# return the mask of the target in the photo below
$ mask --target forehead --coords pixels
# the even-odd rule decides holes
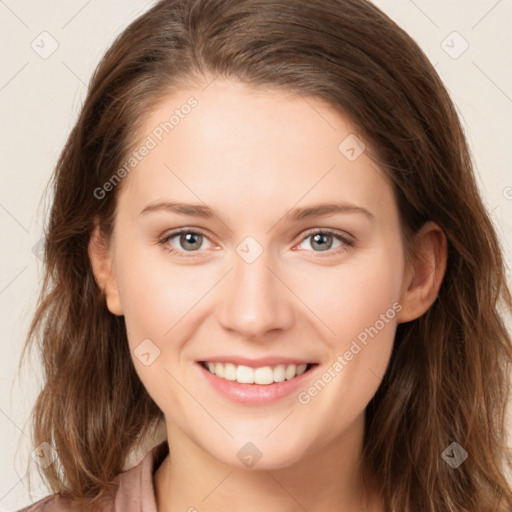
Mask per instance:
[[[163,99],[147,116],[140,140],[134,147],[135,151],[145,145],[149,148],[128,176],[121,195],[126,197],[126,203],[141,209],[150,201],[170,199],[209,203],[218,208],[252,208],[277,213],[292,206],[328,200],[349,200],[364,206],[392,208],[394,201],[391,186],[381,171],[365,152],[363,144],[348,119],[319,98],[301,96],[293,92],[251,88],[237,82],[216,80],[205,88],[193,87],[180,89]]]

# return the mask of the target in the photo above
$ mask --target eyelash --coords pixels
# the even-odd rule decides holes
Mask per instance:
[[[299,245],[305,240],[317,234],[327,234],[332,236],[344,244],[344,245],[333,250],[329,249],[325,251],[312,251],[322,257],[322,252],[325,252],[328,257],[342,252],[346,252],[351,248],[355,246],[355,242],[347,237],[341,235],[338,231],[328,228],[318,228],[306,232],[305,236],[300,241]],[[197,229],[182,228],[166,235],[158,240],[158,245],[162,246],[168,252],[179,257],[194,258],[200,251],[183,251],[167,245],[170,240],[183,233],[189,233],[201,235],[209,240],[205,233]]]

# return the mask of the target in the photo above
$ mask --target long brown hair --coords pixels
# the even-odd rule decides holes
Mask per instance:
[[[467,142],[452,101],[432,65],[413,39],[368,0],[162,0],[128,27],[106,53],[93,76],[83,108],[58,161],[51,183],[54,197],[46,232],[45,273],[40,299],[23,352],[37,341],[44,371],[44,385],[33,411],[33,445],[50,442],[60,458],[41,473],[52,490],[90,504],[114,490],[112,479],[122,470],[128,453],[163,415],[139,381],[130,356],[123,317],[112,316],[94,279],[88,254],[88,243],[97,218],[107,238],[115,220],[116,199],[123,182],[99,199],[96,191],[116,174],[141,134],[142,124],[155,104],[174,89],[208,76],[231,78],[247,84],[285,90],[323,99],[350,119],[374,160],[390,178],[397,198],[405,241],[429,219],[440,225],[448,240],[448,268],[437,299],[421,318],[398,326],[390,364],[379,389],[366,410],[364,469],[378,485],[388,511],[441,512],[485,512],[512,508],[512,492],[505,475],[512,462],[506,442],[505,408],[509,398],[509,374],[512,350],[504,319],[512,310],[500,243],[478,191]],[[468,453],[468,459],[456,469],[445,462],[441,453],[455,441]]]

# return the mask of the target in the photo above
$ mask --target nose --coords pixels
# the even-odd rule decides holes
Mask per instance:
[[[221,305],[217,311],[218,320],[222,327],[228,330],[235,331],[244,337],[251,339],[263,339],[268,332],[289,329],[293,322],[294,316],[293,303],[293,293],[283,284],[284,278],[275,269],[276,265],[272,263],[267,255],[269,251],[265,251],[254,261],[249,263],[237,254],[233,254],[234,268],[225,281],[222,293]]]

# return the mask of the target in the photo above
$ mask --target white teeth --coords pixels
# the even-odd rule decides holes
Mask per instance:
[[[292,379],[306,372],[307,364],[294,365],[294,364],[287,365],[281,364],[274,367],[268,366],[254,368],[242,365],[237,366],[231,363],[209,362],[205,364],[210,372],[221,378],[232,381],[251,384],[266,385]]]
[[[224,365],[221,363],[215,363],[215,374],[220,377],[223,378],[224,376]]]
[[[254,381],[256,384],[265,385],[272,384],[274,380],[273,379],[273,369],[269,366],[258,368],[254,370]]]
[[[281,382],[285,380],[285,376],[286,366],[284,365],[279,365],[274,368],[273,374],[274,382]]]
[[[296,365],[288,365],[285,372],[285,376],[286,380],[289,380],[296,376]]]
[[[300,375],[306,371],[307,365],[308,364],[302,364],[297,366],[296,374],[297,376]]]
[[[235,365],[231,363],[226,363],[224,366],[224,374],[223,378],[227,380],[233,381],[236,380],[237,376],[237,370]]]
[[[236,380],[240,383],[254,383],[254,371],[252,368],[245,366],[241,365],[237,367]],[[215,363],[217,364],[215,365],[219,364],[221,363]],[[221,376],[217,374],[216,372],[216,375]]]

